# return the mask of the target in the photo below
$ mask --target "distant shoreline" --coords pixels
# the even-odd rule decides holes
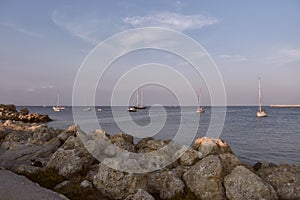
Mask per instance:
[[[300,105],[270,105],[270,107],[281,108],[300,108]]]

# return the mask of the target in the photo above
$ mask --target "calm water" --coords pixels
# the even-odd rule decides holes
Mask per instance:
[[[268,117],[260,119],[256,117],[257,107],[246,107],[227,107],[225,124],[222,131],[220,138],[226,141],[231,147],[239,159],[250,164],[253,164],[259,161],[268,161],[276,163],[286,163],[300,165],[300,156],[297,154],[300,153],[300,108],[267,108],[268,113]],[[189,120],[184,121],[184,126],[197,128],[197,133],[196,138],[205,136],[210,120],[210,107],[205,108],[206,112],[200,116],[199,125],[193,123],[199,114],[195,113],[195,107],[164,107],[168,116],[163,128],[153,137],[157,139],[172,139],[175,135],[178,129],[180,122],[180,112]],[[72,107],[67,107],[63,112],[54,112],[51,107],[27,107],[32,112],[37,112],[43,114],[48,114],[54,121],[48,123],[49,126],[64,129],[73,124]],[[143,131],[142,127],[147,125],[151,122],[148,110],[141,110],[135,113],[130,113],[132,118],[126,117],[127,113],[127,108],[123,107],[118,107],[119,113],[125,114],[116,120],[126,124],[132,120],[140,126],[139,130],[132,131]],[[112,134],[122,132],[113,119],[110,107],[101,107],[102,111],[97,113],[97,115],[101,128]],[[162,116],[164,110],[158,107],[153,109],[153,118]],[[190,131],[186,131],[185,135],[195,134]]]

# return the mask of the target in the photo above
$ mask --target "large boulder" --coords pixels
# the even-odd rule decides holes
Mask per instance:
[[[0,126],[0,145],[2,141],[8,134],[9,134],[9,132],[5,127],[1,126],[2,124]]]
[[[151,140],[155,140],[151,137],[147,137],[143,138],[140,140],[138,142],[135,146],[137,152],[142,152],[142,151],[143,148],[147,148],[147,142]]]
[[[28,169],[28,173],[35,171],[31,166],[35,165],[31,162],[34,161],[32,160],[41,162],[42,166],[45,166],[48,161],[49,160],[51,155],[58,149],[61,144],[59,140],[56,138],[54,138],[49,141],[45,143],[41,146],[33,144],[28,143],[28,144],[21,145],[17,148],[6,149],[4,152],[0,154],[0,166],[11,170],[17,172],[15,171],[22,172],[18,170],[22,169],[24,172]]]
[[[212,155],[228,153],[233,153],[230,147],[227,143],[222,141],[221,139],[217,139],[206,137],[201,137],[203,138],[198,138],[195,142],[193,146],[194,149],[202,153],[203,157],[207,156],[208,155]]]
[[[19,111],[21,115],[25,115],[29,114],[29,110],[27,108],[23,107],[23,108],[19,110],[21,111]]]
[[[17,199],[27,200],[38,199],[42,199],[63,200],[67,200],[67,198],[66,197],[62,195],[45,188],[42,188],[42,187],[26,178],[26,177],[15,174],[7,170],[0,170],[0,195],[1,199],[12,199],[10,200]]]
[[[223,168],[224,176],[230,173],[236,166],[243,165],[243,163],[239,161],[237,157],[234,155],[230,153],[226,153],[224,154],[220,154],[219,157],[221,161]]]
[[[70,177],[74,174],[80,173],[86,170],[91,166],[93,161],[85,157],[81,157],[77,154],[77,150],[73,149],[65,150],[61,148],[59,148],[51,157],[48,163],[47,164],[47,168],[53,168],[57,170],[59,174],[66,177]]]
[[[31,136],[28,140],[28,142],[34,143],[32,144],[42,145],[46,142],[51,140],[53,138],[57,136],[55,130],[51,127],[47,127],[46,125],[40,124],[42,125],[36,125],[31,127],[29,130],[32,131],[32,138]]]
[[[121,149],[131,152],[135,152],[134,140],[133,136],[123,133],[118,133],[118,134],[110,136],[110,138],[111,142]]]
[[[198,151],[188,148],[189,149],[186,149],[184,153],[182,155],[179,160],[180,164],[184,166],[191,166],[195,164],[195,163],[201,159],[202,159],[202,153]]]
[[[104,194],[113,199],[124,199],[130,195],[134,194],[140,189],[146,190],[147,180],[145,175],[143,174],[137,174],[124,172],[116,170],[106,166],[106,165],[100,163],[99,165],[99,169],[98,173],[94,176],[94,180],[93,182],[94,186],[98,189]]]
[[[272,186],[265,182],[263,180],[248,169],[243,166],[238,166],[232,170],[231,173],[224,178],[224,186],[226,190],[226,194],[227,198],[231,200],[254,199],[276,200],[278,198],[274,189]]]
[[[300,199],[300,167],[290,165],[282,164],[282,165],[270,167],[265,167],[261,168],[258,172],[259,176],[268,183],[273,186],[276,191],[279,198],[282,199],[294,200],[295,199]]]
[[[4,127],[8,133],[3,140],[1,144],[1,148],[5,151],[0,155],[0,165],[5,168],[12,170],[19,173],[28,174],[32,173],[37,170],[41,167],[44,167],[50,158],[51,155],[58,149],[61,144],[61,142],[56,138],[56,134],[53,128],[49,128],[44,125],[40,125],[28,124],[26,125],[22,122],[12,122],[7,120],[3,125],[3,129]]]
[[[191,167],[192,166],[184,166],[180,165],[176,167],[175,167],[172,169],[170,170],[173,171],[176,175],[176,176],[180,178],[181,179],[183,179],[183,174],[187,172]]]
[[[51,157],[48,163],[47,164],[47,168],[53,168],[57,170],[59,174],[68,177],[72,176],[73,174],[84,173],[89,169],[90,169],[95,160],[92,155],[88,152],[78,137],[70,136],[66,141]]]
[[[161,199],[176,199],[176,197],[181,197],[184,193],[185,184],[183,182],[173,171],[169,171],[165,169],[154,172],[148,174],[148,187],[147,187],[150,193],[158,194]]]
[[[138,154],[139,153],[147,153],[151,152],[156,151],[164,147],[170,143],[172,141],[170,140],[154,140],[153,138],[149,137],[150,138],[145,138],[138,142],[136,146]]]
[[[10,130],[12,131],[8,134],[6,136],[2,142],[1,147],[6,150],[10,150],[19,148],[29,143],[27,141],[32,135],[32,133],[27,131],[22,131]]]
[[[89,148],[88,143],[83,144],[83,143],[79,137],[71,136],[67,137],[69,138],[65,141],[65,143],[60,147],[65,150],[70,150],[75,149],[79,157],[84,157],[92,161],[94,161],[95,160],[93,156],[90,153],[87,148]]]
[[[183,175],[183,179],[186,185],[190,191],[194,193],[197,198],[204,200],[212,200],[210,199],[219,200],[226,199],[225,192],[224,188],[222,184],[223,180],[223,169],[221,161],[217,155],[211,155],[199,161],[193,166]]]

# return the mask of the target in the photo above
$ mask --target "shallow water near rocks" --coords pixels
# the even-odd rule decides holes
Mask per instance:
[[[227,107],[225,123],[221,133],[220,138],[226,141],[231,147],[233,151],[241,161],[251,164],[261,161],[267,161],[279,164],[284,163],[300,165],[300,157],[298,154],[300,151],[300,108],[274,108],[266,107],[269,116],[265,118],[256,118],[257,107],[247,106],[233,106]],[[177,133],[180,122],[181,116],[185,118],[183,126],[197,129],[197,134],[191,130],[184,133],[187,138],[191,137],[196,138],[205,136],[210,122],[211,114],[211,107],[205,107],[205,113],[201,114],[199,123],[194,123],[200,114],[196,112],[196,107],[160,107],[150,108],[154,118],[163,116],[164,112],[167,114],[167,119],[162,129],[157,133],[150,133],[156,139],[173,139]],[[135,113],[130,113],[130,117],[128,117],[127,107],[117,107],[116,109],[121,116],[114,120],[110,107],[95,107],[98,120],[102,129],[106,131],[110,134],[125,132],[119,128],[115,121],[121,122],[125,124],[133,120],[139,126],[136,130],[132,130],[132,132],[143,132],[143,126],[148,126],[151,122],[149,115],[149,109],[139,111]],[[67,106],[63,112],[54,112],[51,107],[27,106],[31,113],[36,112],[43,114],[48,114],[54,121],[45,124],[55,128],[65,129],[74,123],[73,119],[72,108]],[[98,108],[101,108],[101,112],[97,111]],[[217,123],[212,128],[219,126]],[[89,123],[89,119],[86,119],[86,123]],[[136,141],[140,139],[136,136]],[[17,107],[18,110],[22,107]],[[126,131],[129,135],[130,132]]]

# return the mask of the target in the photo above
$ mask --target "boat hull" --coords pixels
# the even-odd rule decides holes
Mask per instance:
[[[135,109],[146,109],[146,106],[134,106]]]
[[[257,117],[267,117],[267,113],[264,111],[258,111],[257,113]]]
[[[137,112],[137,110],[133,107],[132,107],[128,109],[128,112]]]
[[[65,107],[59,106],[54,106],[52,107],[53,111],[58,112],[59,112],[65,109]]]
[[[203,107],[199,108],[195,111],[198,113],[204,113],[206,111],[202,108]]]

